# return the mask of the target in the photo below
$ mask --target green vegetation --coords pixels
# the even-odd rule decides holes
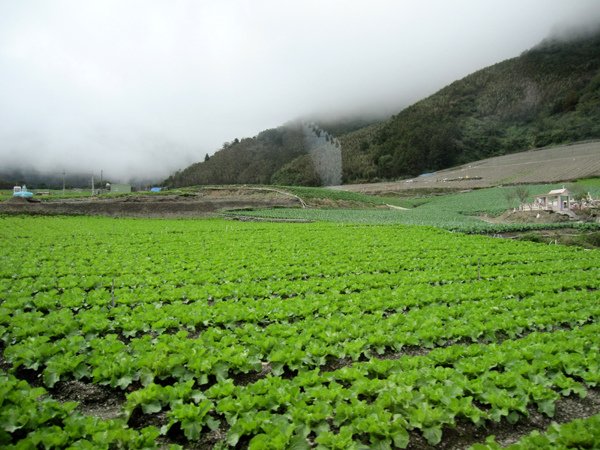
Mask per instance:
[[[32,388],[27,382],[19,380],[12,375],[0,373],[0,446],[5,449],[40,448],[50,449],[69,448],[91,449],[96,448],[122,448],[123,444],[127,444],[129,448],[154,448],[156,439],[160,433],[155,427],[148,427],[138,431],[129,429],[123,420],[101,420],[94,417],[84,416],[74,411],[78,403],[71,402],[60,403],[47,397],[45,388]]]
[[[334,202],[350,202],[367,206],[382,206],[388,204],[399,206],[412,206],[412,199],[403,199],[395,197],[386,197],[376,196],[341,190],[324,188],[313,187],[281,186],[280,189],[293,193],[308,203],[315,200],[330,200]]]
[[[387,118],[382,117],[376,118],[356,116],[357,117],[346,117],[324,118],[316,118],[313,120],[321,129],[326,130],[334,136],[339,137],[370,126],[378,123]]]
[[[393,209],[282,209],[236,212],[231,214],[268,218],[304,220],[349,223],[422,225],[440,227],[448,230],[472,233],[482,233],[561,228],[599,229],[600,225],[591,223],[575,224],[569,222],[548,224],[531,222],[532,223],[506,224],[488,223],[477,217],[483,215],[496,216],[507,210],[518,207],[519,203],[515,191],[518,187],[496,187],[465,192],[427,197],[407,199],[397,199],[374,197],[374,204],[385,204],[409,208],[405,210]],[[532,201],[534,195],[545,193],[562,185],[527,185],[523,192],[528,200]],[[333,195],[326,192],[340,192],[323,189],[289,188],[300,196],[310,193],[314,195]],[[600,188],[586,181],[581,184],[595,196],[600,195]]]
[[[60,190],[31,189],[34,194],[34,199],[42,202],[47,201],[70,199],[88,199],[93,198],[89,189],[68,189],[64,191]],[[143,196],[162,196],[175,195],[186,196],[195,195],[199,189],[209,189],[212,187],[204,186],[202,188],[194,187],[190,187],[168,190],[164,190],[160,192],[138,191],[127,193],[115,193],[105,192],[95,197],[97,198],[121,198]],[[4,201],[13,197],[13,190],[0,190],[0,201]],[[48,192],[48,195],[38,195],[39,192]]]
[[[235,217],[241,216],[271,219],[279,219],[303,221],[328,222],[351,224],[387,225],[394,224],[426,226],[432,226],[451,231],[482,234],[513,232],[518,232],[532,230],[548,230],[566,228],[572,228],[587,231],[600,229],[600,224],[592,223],[572,223],[568,222],[554,223],[487,223],[476,218],[457,214],[439,214],[430,209],[424,209],[415,214],[411,211],[381,210],[349,209],[275,209],[248,211],[236,211],[228,214]]]
[[[571,239],[580,245],[598,247],[600,224],[500,224],[481,221],[478,216],[492,217],[558,185],[528,185],[406,199],[378,197],[321,188],[284,187],[310,205],[356,207],[364,209],[287,209],[235,212],[239,215],[316,220],[320,223],[250,223],[228,220],[136,220],[93,218],[0,217],[0,443],[1,448],[174,448],[327,449],[405,448],[417,441],[434,446],[465,423],[482,434],[490,423],[509,425],[528,420],[533,411],[553,418],[563,396],[576,403],[600,382],[599,320],[600,252],[552,244],[536,233],[524,237],[534,242],[505,240],[449,232],[483,233],[573,227],[593,231]],[[345,182],[401,177],[520,149],[600,137],[600,35],[571,42],[546,42],[516,58],[469,75],[382,123],[323,122],[319,125],[340,139]],[[168,178],[170,187],[229,183],[319,185],[301,124],[294,123],[226,144],[218,153]],[[600,446],[598,415],[527,435],[510,448],[594,448]],[[120,411],[116,419],[95,417],[80,404],[63,400],[72,384],[103,388]],[[598,178],[579,181],[573,190],[600,195]],[[191,187],[153,195],[195,196],[201,188]],[[493,436],[472,449],[499,449]],[[13,192],[1,191],[0,201],[10,198]],[[67,197],[89,196],[83,191]]]
[[[562,449],[581,448],[589,449],[600,448],[600,414],[584,419],[577,419],[573,421],[562,425],[554,423],[543,433],[536,431],[518,441],[517,443],[504,447],[497,444],[493,436],[483,444],[474,445],[470,450],[499,450],[503,448],[511,450],[532,450],[546,448],[558,448]]]
[[[158,438],[187,447],[213,436],[215,447],[348,449],[405,447],[418,438],[436,446],[457,423],[465,421],[480,429],[493,422],[510,423],[526,420],[532,410],[553,418],[557,400],[564,396],[582,397],[600,381],[598,341],[600,306],[596,300],[600,282],[600,252],[464,235],[427,227],[346,225],[336,223],[300,224],[248,223],[219,220],[137,220],[94,218],[8,218],[0,218],[0,236],[4,250],[0,256],[0,337],[3,360],[0,393],[0,445],[33,448],[49,435],[57,447],[154,448]],[[103,385],[124,398],[119,419],[107,420],[85,416],[71,403],[58,404],[35,385],[43,385],[51,394],[75,379],[86,385]]]
[[[537,185],[515,186],[510,186],[481,189],[445,195],[430,197],[428,202],[419,207],[427,210],[433,213],[433,210],[440,211],[446,214],[456,214],[470,216],[485,214],[493,216],[500,214],[508,209],[519,207],[518,191],[523,189],[525,201],[533,201],[533,196],[546,193],[553,189],[561,188],[562,184],[535,184]],[[592,195],[596,196],[600,195],[600,190],[591,186],[586,186]]]
[[[225,143],[222,148],[209,158],[194,164],[185,169],[174,174],[163,183],[171,187],[176,187],[196,185],[229,184],[269,184],[273,175],[287,163],[305,154],[304,136],[301,123],[295,122],[273,129],[266,130],[251,138],[236,139],[232,142]],[[313,171],[312,167],[306,170]]]
[[[591,178],[579,180],[577,182],[578,185],[587,189],[588,190],[592,190],[596,192],[600,192],[600,177],[595,177],[597,178]]]

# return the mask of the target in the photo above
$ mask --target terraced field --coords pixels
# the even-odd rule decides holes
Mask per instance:
[[[386,194],[384,193],[420,189],[467,189],[489,187],[511,184],[553,183],[600,176],[600,142],[586,142],[575,144],[528,151],[490,158],[482,160],[408,180],[398,182],[344,185],[335,188],[354,192]]]
[[[496,233],[542,229],[575,228],[593,230],[600,229],[600,223],[589,222],[576,223],[568,220],[549,223],[543,219],[537,220],[534,213],[528,222],[518,223],[491,223],[481,218],[485,216],[497,216],[504,212],[518,207],[519,201],[510,194],[514,192],[514,187],[506,186],[417,198],[390,198],[371,196],[381,203],[378,209],[368,208],[357,209],[337,208],[281,208],[231,212],[230,216],[270,219],[303,220],[312,220],[342,223],[371,224],[396,224],[433,226],[455,231],[470,233]],[[600,187],[597,179],[581,180],[575,186],[597,199],[600,195]],[[561,188],[560,184],[526,185],[530,198],[538,194],[547,193],[552,189]],[[397,204],[380,208],[388,202]],[[341,191],[331,191],[337,194]]]
[[[323,223],[244,223],[221,220],[144,220],[97,218],[0,217],[0,334],[2,355],[0,381],[0,446],[7,448],[241,448],[264,449],[461,448],[479,443],[479,448],[498,448],[488,435],[497,434],[499,442],[576,442],[599,447],[599,433],[581,433],[578,429],[594,429],[600,409],[600,300],[600,252],[466,235],[425,227]],[[549,425],[553,419],[568,423],[560,427]]]

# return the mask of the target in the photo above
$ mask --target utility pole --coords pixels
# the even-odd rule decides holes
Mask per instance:
[[[95,187],[94,184],[94,176],[92,173],[91,183],[91,187],[92,187],[91,191],[91,195],[94,196]]]
[[[63,197],[65,194],[65,176],[66,174],[64,169],[62,174],[63,176],[63,180],[61,181],[63,181],[62,185]]]

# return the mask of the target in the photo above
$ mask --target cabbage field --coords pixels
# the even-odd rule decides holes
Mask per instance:
[[[600,251],[521,242],[415,226],[324,223],[259,223],[224,220],[147,220],[82,217],[0,217],[0,448],[169,448],[334,449],[448,448],[458,447],[501,448],[492,435],[512,434],[515,448],[569,445],[591,448],[600,446],[598,390],[600,379]],[[567,405],[585,413],[565,413]],[[554,418],[565,424],[550,426]]]
[[[429,226],[467,233],[495,233],[572,228],[580,230],[600,230],[600,223],[591,221],[582,222],[568,221],[550,223],[536,220],[534,215],[525,223],[490,223],[482,220],[482,216],[498,216],[503,213],[519,207],[519,202],[514,194],[515,186],[505,186],[451,193],[440,195],[403,198],[369,196],[362,194],[363,198],[372,198],[372,206],[379,205],[378,209],[332,207],[328,208],[282,208],[256,209],[244,211],[230,211],[228,215],[258,218],[364,224],[395,224]],[[329,193],[332,198],[360,199],[359,193],[313,188],[293,188],[292,191],[303,198],[307,198],[311,195]],[[587,192],[594,198],[600,198],[600,179],[588,179],[567,185],[571,189]],[[560,184],[527,185],[528,201],[533,202],[534,195],[546,193],[553,189],[559,189],[565,186]],[[384,204],[389,208],[383,209]]]

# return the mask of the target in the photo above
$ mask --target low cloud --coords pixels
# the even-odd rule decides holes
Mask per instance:
[[[103,172],[114,179],[162,177],[217,150],[223,142],[252,135],[298,117],[316,114],[339,115],[393,112],[482,67],[516,55],[548,36],[596,27],[600,19],[596,0],[510,0],[499,2],[473,0],[445,1],[327,1],[279,2],[272,0],[179,1],[145,0],[81,2],[74,0],[0,2],[0,168],[32,165],[39,170]]]

